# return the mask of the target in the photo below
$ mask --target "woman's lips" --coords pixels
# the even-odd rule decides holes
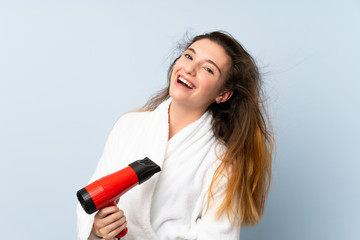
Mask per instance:
[[[178,83],[184,86],[189,89],[194,89],[195,86],[188,80],[183,77],[184,76],[179,75],[177,79],[177,83]]]

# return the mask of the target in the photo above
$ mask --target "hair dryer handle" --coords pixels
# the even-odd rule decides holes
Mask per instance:
[[[127,227],[119,233],[116,237],[116,238],[120,238],[124,237],[127,233],[128,232],[128,228]]]
[[[119,239],[123,237],[127,234],[128,230],[127,226],[125,229],[121,231],[118,235],[117,235],[114,237]],[[118,206],[117,205],[119,202],[120,198],[117,199],[110,205],[114,206]]]

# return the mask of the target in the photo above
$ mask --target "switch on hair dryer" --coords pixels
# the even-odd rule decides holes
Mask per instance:
[[[157,172],[161,171],[160,167],[146,156],[144,159],[135,161],[122,169],[109,175],[103,177],[95,181],[77,192],[77,197],[79,201],[86,213],[91,214],[105,207],[115,205],[121,196],[136,185],[141,184],[151,178]],[[126,227],[116,238],[120,238],[126,235],[127,231]]]

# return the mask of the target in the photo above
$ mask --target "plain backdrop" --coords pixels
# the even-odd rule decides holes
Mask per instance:
[[[346,240],[359,239],[360,191],[359,157],[360,111],[360,63],[360,4],[359,0],[251,1],[110,1],[90,0],[34,1],[0,0],[0,226],[2,239],[76,239],[76,191],[87,184],[101,155],[107,136],[117,118],[127,111],[139,107],[158,90],[165,86],[167,69],[179,41],[189,36],[215,30],[226,30],[238,39],[256,60],[262,72],[268,98],[267,103],[277,142],[273,168],[273,180],[263,220],[258,226],[241,229],[241,240],[259,239],[276,240],[300,240],[309,239]]]

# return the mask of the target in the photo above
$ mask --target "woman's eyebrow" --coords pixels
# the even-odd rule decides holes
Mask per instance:
[[[210,63],[216,67],[220,73],[221,75],[221,70],[220,69],[215,62],[210,59],[206,59],[206,61]],[[189,47],[187,50],[189,50],[193,52],[195,55],[196,53],[195,49]]]

